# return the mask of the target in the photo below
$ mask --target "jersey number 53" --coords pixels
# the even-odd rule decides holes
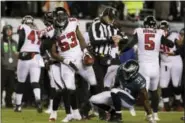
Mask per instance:
[[[61,51],[65,52],[64,51],[70,50],[68,49],[73,48],[78,45],[76,36],[75,32],[72,32],[68,33],[66,35],[62,35],[58,40],[58,44],[61,50]],[[66,42],[65,39],[69,39],[71,40],[70,44],[67,40]]]

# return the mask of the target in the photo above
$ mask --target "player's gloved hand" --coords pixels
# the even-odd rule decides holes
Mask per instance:
[[[83,60],[86,55],[87,55],[92,58],[92,56],[86,48],[83,50]]]
[[[68,65],[74,69],[76,71],[78,71],[78,69],[74,63],[73,63],[68,59],[64,59],[63,62],[64,64]]]
[[[153,117],[151,113],[150,115],[147,115],[147,117],[148,123],[156,123],[156,122]]]

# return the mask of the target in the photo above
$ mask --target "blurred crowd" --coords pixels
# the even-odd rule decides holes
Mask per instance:
[[[21,17],[28,14],[32,15],[35,17],[42,17],[43,13],[47,11],[52,11],[56,7],[63,7],[67,10],[70,15],[78,18],[85,19],[92,19],[96,17],[97,15],[101,14],[101,8],[102,10],[106,4],[115,8],[119,11],[119,19],[124,20],[128,19],[131,20],[135,20],[142,19],[144,16],[153,14],[158,20],[179,21],[181,21],[183,16],[183,8],[185,8],[185,1],[139,1],[135,2],[131,1],[92,1],[66,1],[68,2],[60,1],[51,1],[47,0],[49,1],[37,1],[33,2],[29,1],[2,1],[1,4],[1,15],[4,17]]]

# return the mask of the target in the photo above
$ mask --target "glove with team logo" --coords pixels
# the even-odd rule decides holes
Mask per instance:
[[[151,113],[150,115],[147,115],[147,117],[148,123],[156,123],[156,122],[153,117]]]
[[[73,63],[68,59],[64,59],[63,62],[64,64],[68,65],[76,71],[78,71],[78,69],[74,63]]]

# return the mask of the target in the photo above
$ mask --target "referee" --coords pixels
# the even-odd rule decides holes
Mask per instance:
[[[102,92],[104,87],[104,83],[103,81],[108,67],[116,60],[112,58],[110,53],[112,48],[118,45],[119,42],[124,40],[124,37],[119,30],[120,29],[115,28],[113,24],[116,18],[117,12],[118,11],[114,8],[110,7],[106,7],[100,16],[95,19],[89,28],[88,32],[91,46],[92,46],[92,54],[93,54],[95,58],[95,62],[93,66],[95,73],[98,85],[98,91],[101,92]],[[99,112],[100,119],[105,119],[105,117],[103,113]],[[116,59],[119,60],[119,59],[120,58]]]

